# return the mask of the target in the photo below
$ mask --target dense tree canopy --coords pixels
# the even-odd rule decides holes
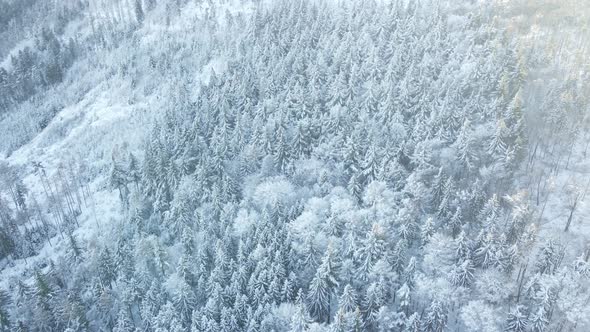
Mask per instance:
[[[154,121],[148,122],[143,146],[137,151],[116,144],[100,172],[102,187],[118,197],[117,219],[99,241],[80,241],[80,219],[89,214],[99,224],[84,162],[65,164],[49,175],[42,163],[33,163],[35,188],[26,187],[20,168],[0,163],[0,257],[2,264],[29,258],[48,245],[55,246],[56,257],[27,265],[26,278],[12,278],[0,284],[0,329],[29,331],[450,331],[539,331],[588,327],[589,252],[574,261],[566,260],[563,243],[536,238],[536,215],[518,180],[536,157],[535,139],[545,130],[562,140],[584,114],[577,107],[586,103],[582,92],[566,85],[546,96],[542,121],[552,127],[532,130],[525,112],[531,91],[529,72],[536,68],[533,56],[496,16],[501,12],[495,5],[476,5],[430,1],[313,1],[283,1],[242,5],[252,9],[248,14],[227,12],[221,21],[208,1],[173,1],[131,1],[111,18],[130,22],[125,34],[94,22],[87,41],[103,53],[121,43],[136,43],[155,20],[164,16],[169,27],[184,9],[206,8],[202,34],[193,44],[170,40],[168,50],[122,61],[116,73],[147,91],[159,83],[140,80],[161,76],[176,82]],[[18,104],[53,85],[61,85],[78,56],[79,42],[63,40],[51,30],[43,30],[34,49],[25,48],[13,58],[11,71],[0,69],[0,107]],[[206,65],[218,59],[224,66],[211,66],[196,85],[189,66],[191,52]],[[583,191],[571,189],[567,231]]]

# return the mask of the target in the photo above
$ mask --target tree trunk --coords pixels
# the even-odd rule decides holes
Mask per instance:
[[[569,228],[573,218],[573,215],[575,211],[577,205],[578,199],[577,197],[572,207],[570,211],[570,212],[565,229],[564,231],[567,232]]]

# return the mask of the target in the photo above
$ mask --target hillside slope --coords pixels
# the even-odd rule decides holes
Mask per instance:
[[[571,14],[572,4],[482,3],[447,1],[140,1],[85,1],[52,8],[38,24],[22,23],[33,31],[24,39],[5,42],[11,47],[0,71],[0,148],[5,154],[0,170],[0,329],[42,331],[448,331],[584,331],[590,328],[589,206],[586,196],[589,184],[588,133],[587,41],[574,37],[587,26],[583,18],[560,28],[559,37],[552,22]],[[11,24],[0,24],[0,33],[17,30],[18,22],[39,14],[45,4],[23,2]]]

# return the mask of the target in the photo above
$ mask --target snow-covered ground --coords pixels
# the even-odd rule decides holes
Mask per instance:
[[[567,153],[565,153],[557,172],[551,172],[551,166],[543,157],[538,160],[538,167],[545,168],[546,183],[541,184],[546,187],[546,193],[540,198],[540,203],[536,208],[536,217],[538,221],[538,236],[543,241],[553,239],[566,246],[564,262],[571,262],[590,249],[590,198],[588,194],[590,183],[590,158],[588,149],[588,133],[583,133],[575,142],[568,164],[567,159]],[[569,229],[565,231],[568,219],[576,196],[578,200],[574,211]],[[535,201],[533,194],[532,200]]]

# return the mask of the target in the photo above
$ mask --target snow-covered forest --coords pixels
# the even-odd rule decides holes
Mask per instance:
[[[79,0],[66,1],[0,0],[0,331],[184,331],[294,331],[523,332],[590,331],[590,150],[590,4],[569,0]]]

